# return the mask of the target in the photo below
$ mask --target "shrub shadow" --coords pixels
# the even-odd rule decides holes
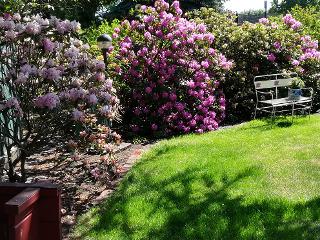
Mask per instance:
[[[95,213],[100,215],[99,221],[86,231],[98,233],[104,232],[109,233],[115,230],[120,231],[124,239],[145,239],[229,239],[320,239],[320,211],[319,207],[320,199],[318,198],[308,202],[295,204],[279,199],[267,199],[248,203],[244,196],[230,197],[230,188],[250,177],[259,174],[257,168],[250,168],[240,172],[235,176],[221,177],[220,182],[216,181],[202,169],[193,168],[182,171],[162,181],[154,182],[153,178],[140,167],[123,182],[119,190]],[[128,212],[128,205],[132,198],[146,197],[152,201],[152,206],[144,223],[132,224],[132,213]],[[154,220],[159,212],[166,215],[165,222],[153,228],[146,227],[148,222]],[[205,190],[197,199],[193,186],[194,182],[200,183]],[[167,188],[172,184],[179,185],[179,192],[174,188]],[[158,195],[154,198],[149,196],[154,190]],[[129,187],[135,183],[135,192]],[[84,218],[83,223],[89,220]],[[79,239],[85,236],[85,232]]]

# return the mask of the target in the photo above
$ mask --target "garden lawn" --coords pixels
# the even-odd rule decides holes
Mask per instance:
[[[297,118],[292,126],[284,124],[271,127],[264,121],[255,121],[233,128],[200,135],[190,135],[162,141],[146,154],[126,177],[114,195],[103,204],[81,217],[73,234],[79,239],[113,239],[117,240],[126,239],[244,239],[319,239],[320,235],[320,116],[316,115],[310,118]]]

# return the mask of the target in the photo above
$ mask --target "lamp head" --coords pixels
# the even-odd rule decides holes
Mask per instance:
[[[97,38],[97,42],[98,46],[101,50],[103,50],[107,49],[112,46],[112,38],[107,34],[103,34],[101,35]]]

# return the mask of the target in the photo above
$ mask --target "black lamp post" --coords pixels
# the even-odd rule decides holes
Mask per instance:
[[[264,3],[265,12],[264,13],[266,19],[267,17],[268,3],[266,0],[265,0]]]
[[[105,65],[107,66],[107,56],[108,50],[112,45],[112,37],[107,34],[101,34],[97,39],[97,44],[100,50],[102,51]],[[112,127],[112,120],[109,121],[105,119],[104,121],[103,119],[103,124],[107,125],[111,127]]]
[[[104,34],[100,35],[97,39],[97,43],[100,50],[102,51],[105,64],[107,64],[107,57],[108,47],[109,49],[112,45],[112,38],[107,34]]]

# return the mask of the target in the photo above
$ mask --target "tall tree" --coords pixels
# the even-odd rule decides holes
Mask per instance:
[[[284,13],[289,11],[294,7],[298,5],[299,6],[304,7],[311,6],[315,6],[320,7],[320,0],[283,0],[281,1],[277,0],[273,0],[272,5],[271,12],[282,13]]]
[[[83,27],[88,27],[92,22],[96,21],[96,14],[99,9],[110,4],[113,0],[0,0],[0,12],[21,12],[30,14],[34,14],[41,13],[44,17],[48,17],[52,15],[56,16],[62,19],[76,20],[80,22]]]
[[[105,11],[102,12],[102,17],[110,20],[116,18],[120,18],[127,17],[130,10],[130,9],[134,8],[137,4],[142,5],[152,5],[154,1],[152,0],[114,0],[112,3],[107,6],[106,5]],[[223,9],[223,5],[227,0],[180,0],[180,4],[181,8],[184,12],[203,7],[208,7],[213,8],[217,10],[219,10]],[[167,0],[168,3],[171,3],[175,0]]]
[[[76,20],[80,22],[83,27],[89,27],[92,23],[97,21],[99,16],[106,19],[111,20],[115,18],[124,18],[128,17],[130,10],[138,4],[152,5],[155,0],[0,0],[0,12],[13,11],[25,11],[26,9],[32,13],[41,13],[46,17],[54,15],[62,19]],[[222,10],[224,2],[229,0],[180,0],[181,8],[186,11],[203,7],[209,7]],[[174,0],[167,0],[171,4]]]

